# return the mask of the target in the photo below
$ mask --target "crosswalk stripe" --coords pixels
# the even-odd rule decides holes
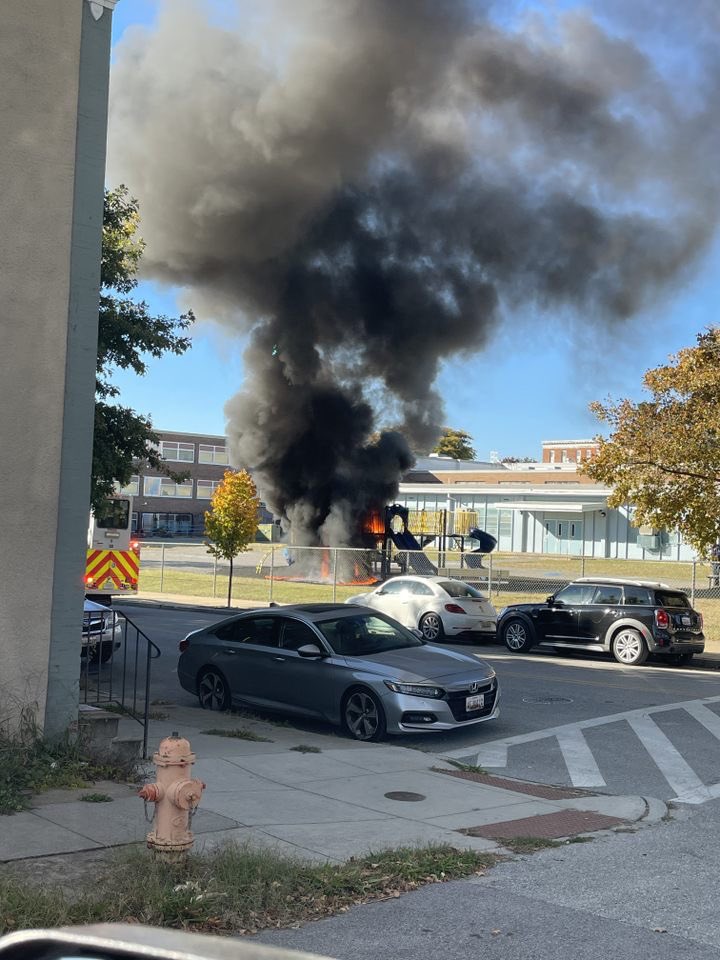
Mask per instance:
[[[652,719],[654,715],[682,709],[720,741],[720,716],[708,708],[708,704],[720,703],[720,695],[700,699],[631,710],[616,714],[538,730],[464,748],[443,755],[450,758],[457,757],[490,768],[499,768],[508,766],[508,748],[556,738],[573,785],[580,787],[601,787],[607,785],[582,731],[621,721],[628,723],[668,784],[676,793],[675,801],[690,804],[700,804],[720,797],[720,783],[704,784],[674,745]]]
[[[623,720],[629,721],[633,718],[681,709],[688,709],[690,704],[720,703],[720,694],[698,700],[675,702],[653,707],[645,707],[599,717],[594,717],[568,724],[546,728],[488,742],[443,753],[444,758],[466,759],[470,754],[481,756],[488,750],[502,745],[506,747],[523,744],[548,738],[570,729],[585,729],[601,726]]]
[[[558,732],[556,736],[573,785],[577,787],[596,787],[605,786],[606,782],[602,776],[598,766],[581,730],[571,728],[564,731]]]
[[[703,726],[718,739],[720,739],[720,717],[701,703],[691,702],[685,707],[686,711],[690,714]]]
[[[668,738],[649,716],[645,715],[628,718],[628,722],[644,747],[668,783],[677,794],[682,795],[686,803],[702,803],[709,799],[707,788]]]
[[[487,767],[502,767],[507,766],[507,761],[508,747],[506,743],[499,742],[490,744],[486,747],[482,748],[477,755],[475,762],[480,766]]]

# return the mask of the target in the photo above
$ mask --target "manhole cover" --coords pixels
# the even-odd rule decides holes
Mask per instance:
[[[417,793],[405,791],[395,791],[393,792],[389,792],[384,795],[387,798],[392,800],[408,802],[415,802],[427,799],[424,795]]]
[[[574,702],[572,698],[557,696],[547,696],[545,697],[527,697],[523,698],[523,703],[537,703],[542,704],[565,703],[570,703]]]

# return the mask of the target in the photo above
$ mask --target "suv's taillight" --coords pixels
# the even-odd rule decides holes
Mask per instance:
[[[188,649],[190,643],[189,638],[185,638],[178,643],[178,648],[181,653]]]
[[[704,626],[704,622],[702,613],[698,612],[696,613],[698,620],[698,626],[701,631],[702,631]]]
[[[667,629],[670,625],[670,618],[667,612],[663,609],[656,609],[654,614],[656,626],[661,629]]]

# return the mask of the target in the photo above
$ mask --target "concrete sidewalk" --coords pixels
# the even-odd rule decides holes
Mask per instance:
[[[439,842],[482,851],[501,848],[503,839],[511,836],[562,837],[620,827],[632,821],[654,822],[667,812],[663,803],[638,797],[608,797],[461,772],[439,756],[399,746],[357,743],[335,735],[303,732],[286,725],[180,707],[167,707],[168,719],[151,723],[150,747],[175,730],[189,739],[198,759],[192,772],[208,784],[193,823],[197,849],[202,850],[231,841],[260,845],[312,861],[339,862],[388,847]],[[50,792],[36,797],[31,810],[0,819],[0,861],[12,861],[107,848],[143,841],[150,827],[136,787],[104,783],[80,790]],[[207,734],[208,727],[228,731],[242,729],[263,740],[239,739]],[[90,793],[107,793],[113,802],[85,802],[81,797]],[[297,748],[314,748],[317,752],[300,752]],[[122,720],[128,733],[132,721]]]

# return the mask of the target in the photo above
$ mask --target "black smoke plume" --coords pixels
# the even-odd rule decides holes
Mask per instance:
[[[636,44],[601,29],[587,14],[572,12],[550,19],[537,15],[505,30],[463,3],[428,0],[285,0],[237,3],[222,26],[209,20],[198,2],[164,3],[157,27],[133,32],[120,45],[113,74],[110,139],[110,180],[128,182],[140,198],[150,271],[159,278],[191,289],[195,309],[249,334],[244,388],[226,406],[233,462],[252,469],[268,505],[291,525],[296,542],[351,543],[362,511],[391,499],[415,449],[429,450],[444,418],[435,383],[443,359],[480,350],[498,324],[529,304],[541,318],[555,312],[573,316],[580,327],[622,322],[682,282],[715,230],[718,196],[717,62],[707,46],[693,54],[694,72],[680,90]]]

